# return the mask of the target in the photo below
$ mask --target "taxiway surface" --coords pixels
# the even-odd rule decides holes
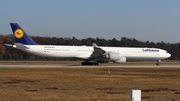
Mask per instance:
[[[84,66],[80,65],[81,62],[77,61],[74,62],[70,61],[64,61],[66,62],[59,61],[61,62],[55,61],[47,61],[49,62],[41,61],[17,61],[19,62],[13,61],[0,61],[0,68],[7,68],[11,67],[12,69],[12,67],[21,68],[32,68],[36,67],[37,69],[37,67],[42,68],[47,68],[51,67],[56,68],[85,68],[85,67],[92,68],[100,68],[105,67],[110,68],[108,67],[114,68],[112,67],[117,68],[180,68],[180,62],[165,62],[161,63],[161,65],[156,67],[155,62],[129,62],[122,64],[117,64],[111,63],[101,64],[97,66],[92,65]]]

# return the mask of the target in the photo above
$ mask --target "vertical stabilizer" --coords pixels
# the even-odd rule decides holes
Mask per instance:
[[[15,39],[16,43],[19,43],[27,45],[37,45],[37,43],[32,40],[20,26],[16,23],[10,23],[13,33],[13,35]]]

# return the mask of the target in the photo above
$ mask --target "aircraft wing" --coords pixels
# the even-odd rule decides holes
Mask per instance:
[[[106,51],[97,46],[94,42],[93,45],[94,50],[93,54],[101,54],[101,55],[106,53]]]
[[[94,43],[93,42],[93,46],[94,50],[89,59],[89,60],[99,58],[97,57],[101,57],[106,54],[106,51],[99,47]]]

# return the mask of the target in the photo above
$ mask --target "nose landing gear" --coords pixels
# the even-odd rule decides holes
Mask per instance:
[[[159,66],[161,61],[162,60],[157,60],[156,65]]]

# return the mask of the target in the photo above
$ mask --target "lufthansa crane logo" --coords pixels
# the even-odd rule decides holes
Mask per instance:
[[[24,35],[24,31],[23,33],[22,29],[16,29],[14,32],[14,36],[19,39],[23,37]]]

